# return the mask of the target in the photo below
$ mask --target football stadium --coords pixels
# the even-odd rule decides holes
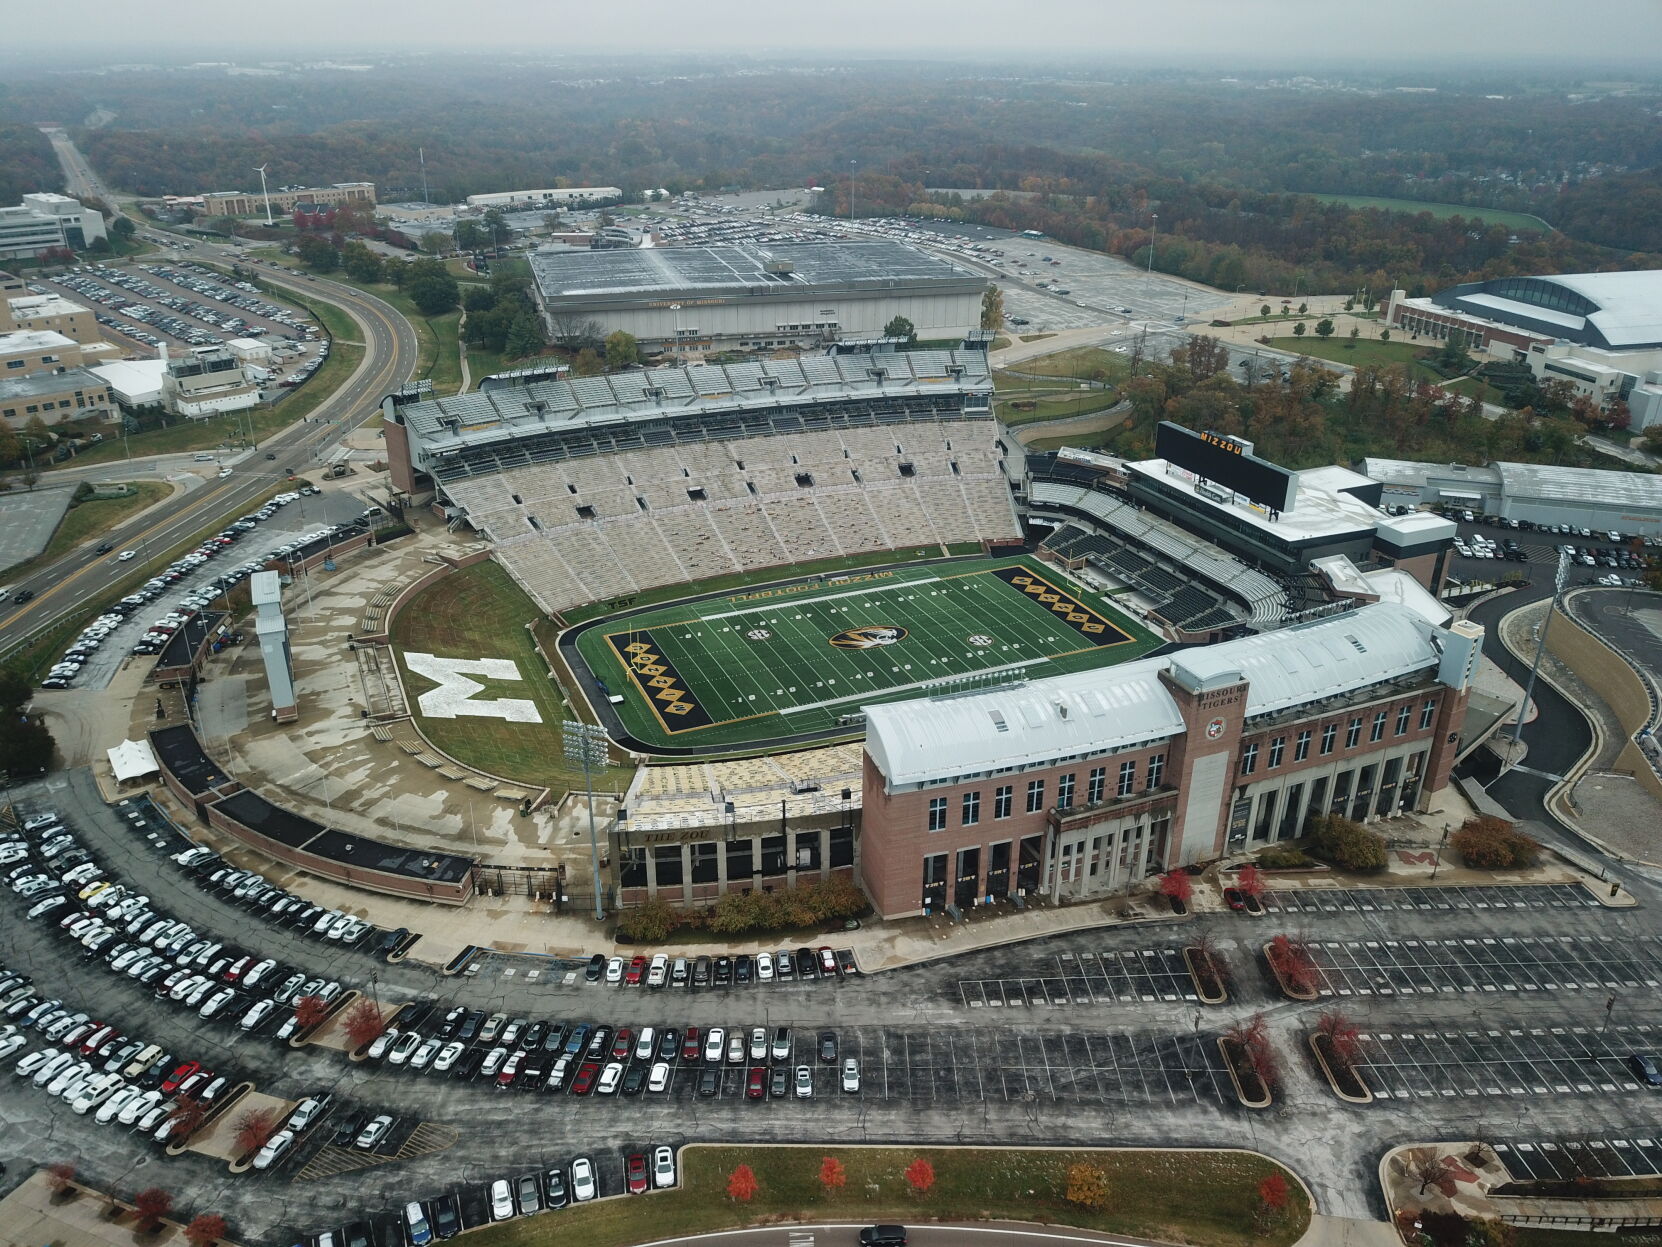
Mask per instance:
[[[678,752],[680,747],[777,745],[847,734],[857,727],[861,705],[1015,678],[1061,674],[1139,657],[1162,642],[1094,593],[1082,592],[1066,575],[1031,558],[946,560],[822,577],[602,619],[576,630],[575,645],[585,672],[611,704],[631,740],[650,752]]]

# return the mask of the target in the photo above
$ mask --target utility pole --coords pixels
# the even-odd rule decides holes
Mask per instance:
[[[1516,753],[1516,746],[1520,744],[1524,721],[1533,693],[1541,660],[1545,650],[1552,617],[1557,610],[1567,577],[1569,553],[1560,549],[1558,566],[1555,574],[1554,591],[1549,603],[1549,609],[1540,629],[1537,648],[1516,720],[1511,733]]]
[[[594,792],[591,777],[591,764],[603,765],[607,762],[606,751],[607,738],[603,729],[598,725],[567,720],[562,723],[565,757],[582,762],[585,788],[587,795],[589,832],[594,891],[595,917],[597,921],[604,921],[603,889],[594,810]]]
[[[420,161],[421,174],[423,187],[423,202],[430,204],[430,195],[424,157],[424,148],[418,148],[418,157]]]

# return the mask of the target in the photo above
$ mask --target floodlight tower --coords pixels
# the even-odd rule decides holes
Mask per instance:
[[[269,163],[260,165],[255,171],[261,176],[262,195],[266,207],[267,219],[266,224],[270,226],[274,225],[271,203],[267,186],[266,173]]]

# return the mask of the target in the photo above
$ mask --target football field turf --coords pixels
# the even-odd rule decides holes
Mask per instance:
[[[599,621],[577,638],[577,648],[592,675],[624,703],[614,707],[631,735],[647,746],[743,748],[802,733],[834,730],[867,703],[929,694],[944,682],[1036,678],[1126,661],[1155,649],[1161,640],[1120,611],[1037,560],[1019,556],[878,569],[634,612]]]

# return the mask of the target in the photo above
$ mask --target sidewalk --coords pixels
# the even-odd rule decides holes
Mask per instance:
[[[105,1214],[112,1207],[112,1196],[75,1183],[75,1197],[54,1199],[44,1170],[36,1170],[0,1202],[0,1242],[10,1245],[49,1244],[53,1247],[131,1247],[139,1241],[150,1247],[184,1242],[182,1222],[165,1219],[160,1230],[153,1234],[139,1234],[130,1211],[112,1219]],[[218,1247],[237,1247],[229,1237],[220,1239]]]

